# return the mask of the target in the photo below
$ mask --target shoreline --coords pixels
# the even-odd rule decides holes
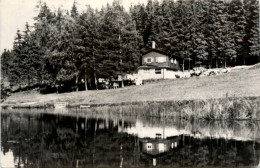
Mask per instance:
[[[78,103],[70,104],[65,109],[69,110],[75,108],[80,108],[80,106],[85,106],[83,109],[87,112],[97,112],[119,114],[140,116],[159,117],[180,117],[184,119],[194,120],[195,119],[218,120],[228,119],[243,120],[260,120],[260,96],[255,97],[232,97],[209,99],[180,100],[158,101],[150,101],[128,102],[113,103],[99,104],[82,104]],[[24,103],[22,104],[9,104],[1,105],[2,110],[3,109],[47,109],[45,110],[52,109],[56,110],[60,108],[54,108],[54,104],[28,104]]]
[[[110,103],[87,103],[74,103],[68,104],[67,108],[80,108],[80,106],[98,107],[107,106],[113,106],[132,105],[140,105],[146,103],[150,104],[151,103],[156,103],[175,102],[185,102],[204,101],[210,101],[214,100],[231,99],[233,100],[238,99],[249,99],[254,100],[259,98],[260,100],[260,96],[249,96],[247,97],[229,97],[219,98],[201,99],[195,99],[177,100],[160,100],[142,101],[135,101],[129,102],[131,101],[126,102]],[[31,102],[27,103],[16,103],[18,104],[7,103],[1,104],[1,108],[5,109],[8,108],[47,108],[45,109],[51,108],[55,108],[54,105],[56,103],[46,103],[34,102]],[[62,101],[60,102],[64,102],[66,101]]]

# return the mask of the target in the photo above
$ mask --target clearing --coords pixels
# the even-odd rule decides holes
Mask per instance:
[[[205,99],[209,99],[229,97],[256,97],[260,96],[260,66],[257,64],[251,68],[239,69],[234,68],[231,72],[224,74],[213,76],[195,77],[160,81],[140,86],[131,86],[123,88],[106,90],[92,90],[58,94],[55,93],[51,94],[41,94],[34,90],[16,93],[7,98],[2,104],[4,106],[9,105],[13,106],[40,105],[47,103],[52,104],[58,101],[68,101],[70,105],[91,104],[114,104],[131,102],[150,101],[161,101],[184,100]]]

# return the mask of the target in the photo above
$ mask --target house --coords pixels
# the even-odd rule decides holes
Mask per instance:
[[[180,70],[179,61],[180,61],[179,57],[170,57],[166,52],[156,49],[153,46],[153,48],[149,50],[142,55],[142,62],[141,66],[138,67],[138,77],[142,79],[142,80],[153,79],[172,79],[176,78],[176,72]]]

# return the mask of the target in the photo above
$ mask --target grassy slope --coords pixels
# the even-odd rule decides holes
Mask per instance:
[[[59,94],[50,94],[44,95],[40,94],[35,91],[22,92],[14,94],[7,99],[3,104],[38,103],[52,103],[56,101],[68,101],[72,104],[96,104],[119,103],[125,102],[148,101],[180,100],[201,99],[222,98],[227,96],[230,97],[237,97],[260,96],[260,68],[251,68],[253,69],[235,70],[229,73],[216,76],[202,77],[194,77],[187,79],[179,79],[162,81],[141,86],[133,86],[117,89],[106,90],[90,91],[84,91]]]

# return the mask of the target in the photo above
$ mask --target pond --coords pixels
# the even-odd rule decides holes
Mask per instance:
[[[163,118],[139,116],[128,116],[117,114],[91,112],[77,109],[73,109],[61,111],[49,110],[3,110],[1,114],[1,167],[29,167],[47,168],[49,167],[61,168],[103,167],[187,167],[191,166],[198,167],[233,167],[242,166],[255,167],[260,166],[260,122],[252,121],[212,121],[196,120],[190,121],[177,118]]]

